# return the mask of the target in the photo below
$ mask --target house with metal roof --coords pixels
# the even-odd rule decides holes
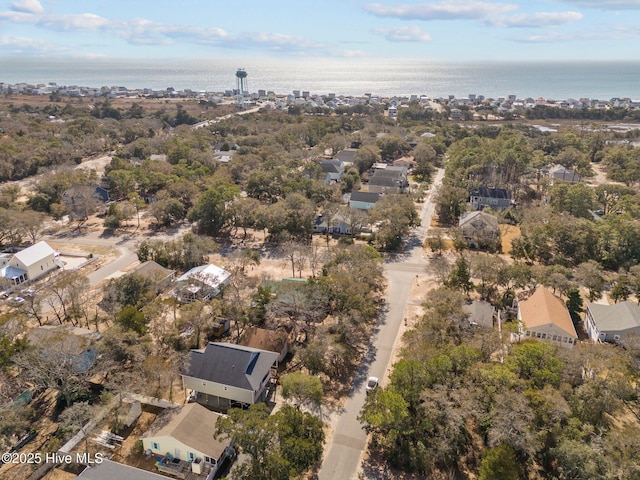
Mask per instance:
[[[161,413],[142,438],[143,447],[144,451],[163,456],[155,465],[162,472],[173,474],[177,471],[194,473],[205,478],[212,478],[226,457],[232,456],[233,450],[229,439],[222,440],[214,437],[217,422],[223,415],[211,411],[197,403],[190,403],[178,409],[166,409]]]
[[[585,328],[590,339],[595,342],[606,342],[623,343],[625,338],[631,334],[640,335],[640,307],[634,303],[629,301],[625,301],[611,305],[606,305],[595,303],[588,303],[584,320]]]
[[[519,321],[519,334],[515,337],[519,340],[532,338],[548,342],[557,345],[572,347],[576,342],[578,337],[570,315],[563,301],[546,288],[538,287],[531,295],[518,301],[517,317]]]
[[[0,276],[8,281],[11,285],[16,286],[38,278],[57,268],[62,266],[59,260],[59,254],[44,241],[41,241],[14,254],[4,254],[0,255]]]
[[[272,367],[277,365],[279,353],[272,352],[235,344],[210,342],[204,349],[191,350],[189,357],[189,363],[182,375],[184,389],[193,391],[197,401],[215,407],[228,408],[237,403],[247,405],[256,403],[267,397],[267,390],[271,380]]]
[[[193,267],[175,281],[177,285],[176,290],[178,300],[185,303],[188,303],[200,300],[206,300],[219,294],[224,287],[230,283],[230,279],[231,273],[218,266],[211,264]]]

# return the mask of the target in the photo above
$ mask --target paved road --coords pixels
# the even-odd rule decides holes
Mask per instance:
[[[71,244],[94,246],[102,246],[114,248],[118,250],[119,254],[117,258],[95,270],[87,275],[91,286],[95,286],[104,280],[117,273],[122,272],[139,260],[136,253],[139,243],[144,240],[153,239],[158,239],[166,241],[178,238],[191,229],[191,224],[186,224],[163,234],[150,236],[149,234],[140,232],[132,234],[105,235],[100,231],[92,231],[72,234],[67,232],[63,235],[54,235],[44,238],[57,242],[67,242]]]
[[[391,366],[392,354],[399,335],[400,327],[404,317],[412,284],[415,280],[416,274],[424,273],[426,262],[422,255],[422,244],[435,209],[433,201],[434,193],[441,182],[445,171],[440,169],[434,179],[434,185],[426,198],[421,211],[421,226],[415,229],[406,252],[402,256],[386,261],[384,267],[388,285],[386,295],[387,311],[374,337],[369,351],[362,363],[343,409],[338,415],[333,418],[334,432],[328,443],[325,457],[318,476],[319,480],[346,480],[356,478],[367,440],[367,435],[358,421],[357,417],[364,402],[366,393],[365,386],[368,377],[373,375],[383,380]]]

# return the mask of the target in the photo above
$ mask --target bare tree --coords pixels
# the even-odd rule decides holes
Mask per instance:
[[[290,264],[292,271],[292,277],[296,278],[296,270],[298,270],[300,277],[305,264],[305,252],[306,246],[300,243],[292,241],[288,241],[283,244],[282,249],[284,256],[284,264]]]
[[[22,352],[14,357],[14,362],[22,371],[26,378],[38,388],[46,389],[50,388],[58,391],[64,398],[67,406],[70,406],[73,392],[85,387],[92,373],[93,361],[88,346],[88,340],[69,334],[61,334],[42,343],[37,347]]]
[[[93,416],[93,409],[88,402],[82,402],[78,403],[75,403],[67,408],[60,416],[61,423],[65,426],[73,429],[74,435],[78,430],[81,431],[84,439],[85,447],[85,453],[88,453],[89,449],[88,440],[88,431],[86,431],[87,425],[89,421]]]

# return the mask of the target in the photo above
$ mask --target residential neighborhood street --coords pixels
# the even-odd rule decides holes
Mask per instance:
[[[391,367],[394,348],[399,339],[407,304],[414,299],[410,298],[411,286],[416,282],[416,275],[424,272],[426,263],[423,253],[422,245],[435,209],[434,198],[444,175],[444,169],[439,169],[420,212],[421,226],[415,228],[404,255],[386,260],[384,267],[388,285],[386,297],[387,310],[372,341],[370,348],[361,365],[353,386],[343,408],[331,420],[334,428],[332,437],[327,439],[326,453],[318,476],[319,480],[350,479],[357,478],[367,441],[367,435],[357,418],[366,396],[365,386],[368,376],[377,376],[384,387]]]

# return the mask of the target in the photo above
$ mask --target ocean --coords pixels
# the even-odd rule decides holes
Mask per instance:
[[[110,86],[162,89],[169,87],[217,92],[236,88],[235,73],[239,67],[247,71],[248,90],[253,93],[261,89],[283,94],[298,90],[323,95],[330,93],[348,96],[359,96],[365,93],[385,97],[397,95],[425,95],[435,98],[449,96],[464,97],[473,94],[496,98],[513,94],[522,99],[530,97],[550,99],[585,98],[608,100],[614,97],[640,99],[640,62],[494,62],[463,64],[436,63],[419,60],[367,61],[356,59],[347,61],[333,60],[245,60],[241,61],[208,59],[199,61],[161,60],[124,61],[10,58],[0,58],[0,83],[50,83],[93,87]]]

